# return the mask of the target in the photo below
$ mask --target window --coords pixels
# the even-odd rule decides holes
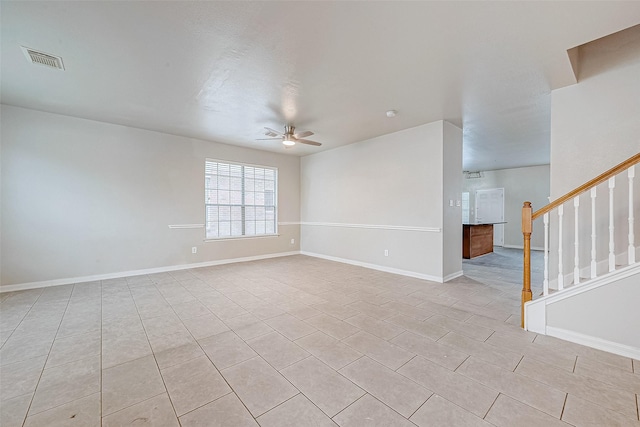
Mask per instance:
[[[276,193],[277,185],[277,169],[267,167],[206,160],[205,165],[205,180],[206,238],[211,239],[247,236],[273,235],[277,233],[277,197]]]

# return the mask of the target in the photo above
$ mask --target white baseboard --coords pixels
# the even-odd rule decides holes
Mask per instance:
[[[252,261],[280,257],[295,255],[300,255],[299,251],[277,253],[247,257],[210,261],[197,263],[177,265],[137,270],[95,275],[51,280],[0,286],[0,293],[40,288],[78,283],[90,282],[95,281],[150,274],[205,267],[235,263]]]
[[[547,326],[546,329],[547,335],[575,343],[583,345],[634,359],[640,360],[640,348],[638,348],[614,342],[568,330]]]
[[[447,282],[456,278],[463,276],[464,274],[462,270],[460,270],[460,271],[446,275],[444,278],[444,282]]]
[[[436,282],[443,283],[443,278],[410,271],[393,268],[359,261],[319,254],[305,251],[300,251],[300,254],[309,256],[343,263],[367,268],[380,271],[401,275]]]

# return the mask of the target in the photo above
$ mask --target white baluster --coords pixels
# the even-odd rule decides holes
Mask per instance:
[[[558,290],[562,290],[564,287],[563,264],[563,243],[562,239],[563,235],[562,236],[563,230],[562,231],[563,221],[563,205],[558,206],[558,234],[559,238],[558,249]]]
[[[549,214],[545,213],[543,216],[544,230],[544,264],[543,295],[548,295],[549,291],[549,257],[548,253],[549,243]]]
[[[593,187],[590,192],[591,198],[591,254],[590,275],[591,279],[596,278],[597,274],[596,249],[596,187]]]
[[[609,268],[609,272],[615,271],[615,256],[614,225],[614,199],[615,177],[611,177],[608,182],[609,194],[609,255],[608,260]]]
[[[579,254],[579,196],[574,198],[574,262],[574,268],[573,272],[574,278],[574,284],[580,284]]]
[[[628,170],[629,190],[629,216],[628,221],[629,225],[628,244],[628,264],[631,265],[635,263],[635,255],[634,232],[634,213],[633,180],[635,176],[635,166],[631,166]]]

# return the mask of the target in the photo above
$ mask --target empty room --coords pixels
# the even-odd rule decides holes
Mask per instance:
[[[640,2],[610,1],[481,2],[75,1],[0,1],[0,426],[294,426],[640,426],[640,217],[640,137]]]

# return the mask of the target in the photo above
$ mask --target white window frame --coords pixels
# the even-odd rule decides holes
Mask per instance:
[[[205,158],[205,195],[205,241],[214,241],[234,239],[245,239],[271,237],[278,236],[278,168],[271,166],[261,165],[216,159]],[[215,203],[211,203],[209,196],[211,191],[216,191],[216,196],[219,196],[219,191],[228,191],[225,189],[220,190],[218,183],[214,186],[209,186],[210,177],[215,175],[207,173],[210,163],[222,164],[241,168],[241,190],[234,190],[228,189],[229,193],[234,192],[236,193],[241,192],[241,202],[237,203],[231,203],[231,196],[226,203],[221,203],[219,198],[215,197]],[[253,168],[265,170],[269,170],[274,172],[273,204],[256,204],[254,199],[254,204],[247,204],[247,198],[248,193],[253,193],[254,197],[258,193],[266,194],[266,189],[260,192],[247,190],[246,188],[248,177],[246,168]],[[266,219],[266,211],[265,214],[265,226],[264,233],[256,233],[258,229],[256,223],[254,223],[254,234],[247,234],[248,222],[247,213],[250,209],[256,210],[262,208],[274,208],[273,228],[273,232],[267,232],[268,228],[267,223],[272,221]],[[220,207],[228,207],[231,213],[232,208],[239,208],[241,219],[236,221],[241,221],[241,234],[233,234],[233,224],[231,224],[231,215],[228,222],[230,222],[229,231],[229,235],[220,236],[220,223],[226,221],[221,221],[219,216],[220,212]],[[209,208],[218,208],[215,222],[210,219],[214,216],[209,215]],[[210,225],[214,223],[217,225],[217,235],[210,235]],[[229,177],[230,181],[232,177],[230,173]]]

